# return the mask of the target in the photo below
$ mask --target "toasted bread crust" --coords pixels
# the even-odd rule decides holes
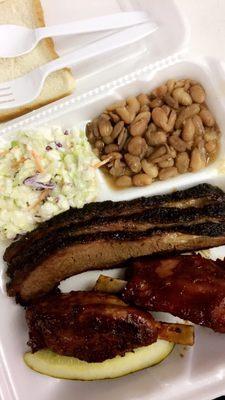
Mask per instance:
[[[0,111],[0,122],[6,122],[10,120],[25,114],[29,112],[39,108],[45,105],[69,95],[73,92],[75,84],[71,70],[69,68],[65,68],[54,73],[59,75],[59,79],[64,81],[60,88],[59,93],[53,95],[51,99],[42,96],[42,91],[40,96],[33,102],[20,107],[14,108],[9,109]],[[36,27],[41,27],[45,26],[44,15],[40,0],[30,0],[32,3],[33,12],[35,17],[35,23]],[[50,38],[48,38],[43,40],[52,60],[57,58],[58,54],[56,53],[53,40]],[[4,2],[5,1],[0,1],[0,4]],[[4,0],[7,1],[11,0]]]

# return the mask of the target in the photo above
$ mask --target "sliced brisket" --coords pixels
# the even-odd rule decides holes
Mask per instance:
[[[10,246],[9,250],[6,250],[4,259],[8,262],[8,274],[11,279],[8,285],[8,293],[13,296],[17,296],[23,301],[27,301],[49,291],[63,279],[86,270],[108,268],[118,265],[129,258],[152,254],[156,254],[168,252],[178,252],[216,246],[225,244],[225,196],[221,190],[208,185],[201,185],[194,188],[164,196],[159,196],[115,203],[109,202],[98,203],[86,206],[81,210],[71,210],[49,221],[35,231],[28,234]],[[68,221],[68,214],[77,216]],[[90,216],[87,211],[89,207]],[[54,220],[56,225],[54,229]]]
[[[199,207],[216,202],[221,202],[225,200],[225,195],[223,191],[217,187],[207,184],[202,184],[182,191],[177,191],[171,194],[149,197],[145,197],[128,201],[124,201],[116,202],[108,201],[97,203],[91,203],[86,205],[81,209],[77,209],[73,208],[41,224],[33,231],[28,233],[18,240],[13,242],[6,250],[4,255],[4,259],[7,263],[11,263],[16,256],[20,257],[25,255],[28,250],[35,244],[35,249],[42,240],[46,241],[46,237],[50,237],[54,234],[57,234],[65,229],[70,229],[75,226],[92,225],[95,219],[99,219],[127,216],[136,214],[140,214],[147,210],[157,207],[178,208]],[[41,243],[39,249],[43,248]]]

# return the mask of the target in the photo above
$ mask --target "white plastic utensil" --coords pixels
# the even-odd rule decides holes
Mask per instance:
[[[95,41],[83,48],[81,48],[50,62],[17,79],[5,82],[0,85],[0,109],[6,109],[21,106],[32,101],[39,95],[46,77],[52,72],[67,66],[71,66],[80,62],[85,61],[94,57],[102,55],[124,46],[135,42],[147,36],[158,28],[154,23],[146,23],[136,27],[132,27],[117,33],[109,35],[103,39]]]
[[[149,21],[149,16],[146,12],[123,12],[94,18],[90,19],[77,21],[61,25],[54,25],[54,26],[31,29],[23,26],[11,25],[0,25],[0,57],[6,57],[4,58],[15,57],[24,54],[33,49],[40,40],[48,37],[63,36],[75,34],[79,34],[102,31],[115,29],[119,29],[142,23]],[[6,37],[7,39],[7,45],[6,42]]]

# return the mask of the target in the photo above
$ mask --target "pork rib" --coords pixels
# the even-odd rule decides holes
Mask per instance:
[[[135,305],[143,308],[147,310],[167,312],[186,320],[211,328],[215,331],[225,333],[225,262],[206,259],[198,255],[183,255],[179,256],[160,258],[155,258],[145,257],[141,259],[131,260],[127,271],[129,277],[128,282],[122,292],[122,299],[131,305]]]

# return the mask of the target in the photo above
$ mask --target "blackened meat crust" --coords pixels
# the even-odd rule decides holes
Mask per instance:
[[[145,211],[141,214],[127,215],[121,217],[119,214],[110,218],[108,217],[97,217],[93,220],[87,221],[68,228],[61,228],[56,234],[52,232],[48,233],[44,236],[33,246],[27,246],[27,249],[15,256],[11,261],[8,272],[11,273],[11,270],[18,269],[25,266],[36,259],[38,254],[45,258],[53,250],[57,248],[63,248],[69,243],[73,243],[73,240],[79,242],[87,240],[91,240],[93,234],[97,235],[102,232],[109,238],[117,237],[121,238],[124,231],[129,233],[136,232],[153,232],[158,229],[162,231],[174,229],[175,232],[177,228],[182,233],[182,226],[190,224],[196,224],[196,233],[198,229],[197,224],[200,228],[208,226],[212,223],[211,227],[216,226],[217,222],[225,221],[225,202],[214,205],[215,204],[207,205],[201,208],[189,207],[184,209],[178,208],[159,208],[155,208]],[[114,236],[110,236],[110,233],[114,233]]]
[[[114,241],[126,241],[124,240],[135,241],[158,235],[175,232],[197,236],[212,238],[223,237],[225,242],[225,224],[208,222],[203,224],[168,226],[170,227],[158,227],[144,231],[118,232],[103,232],[73,237],[69,236],[64,238],[58,237],[53,241],[51,246],[43,246],[41,252],[33,254],[33,257],[29,259],[21,265],[19,263],[14,265],[14,264],[8,265],[7,274],[13,279],[15,275],[19,275],[25,272],[27,273],[33,270],[45,259],[53,254],[58,250],[75,245],[90,243],[92,243],[103,240]],[[210,247],[210,242],[207,242],[203,248],[207,248]],[[190,250],[184,247],[181,251]],[[193,242],[193,249],[197,249],[196,248]],[[213,247],[214,246],[213,241],[211,241]]]
[[[4,260],[8,263],[12,262],[17,255],[26,254],[26,252],[35,242],[35,247],[47,235],[53,235],[54,232],[70,228],[75,225],[82,226],[89,223],[97,218],[104,218],[116,216],[121,216],[139,214],[155,206],[168,207],[180,207],[184,208],[193,205],[199,207],[209,204],[215,201],[224,201],[225,195],[223,191],[217,187],[207,184],[201,184],[189,189],[160,196],[144,197],[129,201],[125,201],[116,202],[108,201],[97,203],[91,203],[86,205],[81,209],[75,209],[73,208],[41,224],[38,228],[33,231],[28,233],[18,240],[12,243],[6,250],[4,256]],[[39,248],[42,248],[40,243]]]
[[[97,203],[85,206],[82,210],[71,210],[58,216],[43,224],[36,230],[26,235],[9,247],[6,251],[4,257],[8,265],[7,274],[11,279],[7,287],[9,295],[16,296],[23,301],[27,301],[52,290],[59,281],[78,273],[93,269],[100,269],[114,267],[130,258],[146,255],[186,251],[211,247],[225,244],[225,195],[220,189],[207,185],[200,185],[193,188],[163,196],[158,196],[114,203],[110,202]]]

